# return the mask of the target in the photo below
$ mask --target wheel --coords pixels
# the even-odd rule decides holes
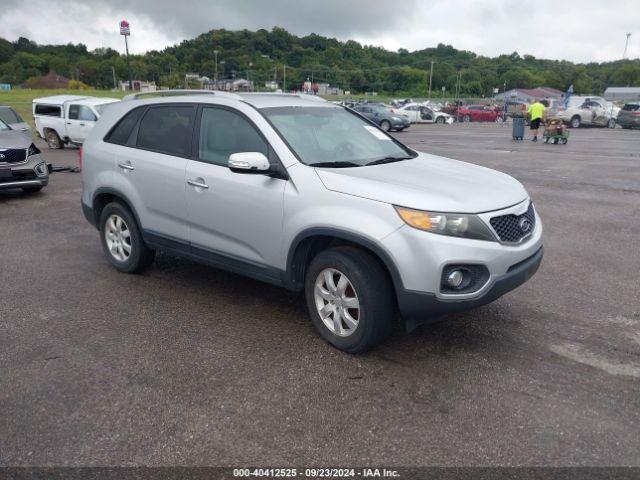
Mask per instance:
[[[48,130],[45,135],[45,139],[49,148],[54,149],[60,149],[64,148],[64,144],[58,135],[56,131],[52,130]]]
[[[572,128],[579,128],[581,124],[581,120],[579,116],[577,115],[576,115],[571,119],[570,123]]]
[[[616,120],[612,118],[608,120],[607,127],[610,128],[615,128],[616,126]]]
[[[464,115],[463,118],[463,122],[467,123],[471,122],[471,117],[468,115]]]
[[[34,186],[30,187],[22,187],[22,190],[26,193],[36,193],[41,191],[43,187],[44,186]]]
[[[314,258],[307,269],[305,281],[305,294],[308,310],[315,327],[323,338],[337,348],[349,353],[361,353],[381,342],[391,334],[393,325],[393,290],[389,277],[379,262],[369,253],[356,247],[344,246],[323,251]]]
[[[502,123],[504,122],[504,118],[500,116],[498,116],[497,118],[496,116],[495,122],[498,123]]]
[[[550,138],[546,136],[544,138],[544,143],[548,143]]]
[[[567,144],[568,140],[567,138],[563,138],[562,137],[561,142],[563,145]]]
[[[391,125],[389,121],[385,120],[384,120],[380,123],[380,127],[386,132],[389,132],[391,129]]]
[[[552,143],[554,144],[558,144],[559,140],[558,138],[553,138],[553,139]]]
[[[106,205],[102,211],[100,218],[100,233],[103,250],[109,261],[119,271],[130,273],[138,272],[149,266],[153,262],[155,255],[155,250],[148,248],[144,242],[137,223],[128,208],[117,202],[113,202]]]
[[[434,123],[440,124],[444,124],[445,122],[445,118],[441,116],[440,116],[436,118],[436,122]]]

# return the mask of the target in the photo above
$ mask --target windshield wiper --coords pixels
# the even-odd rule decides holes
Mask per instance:
[[[308,164],[309,166],[316,167],[322,167],[339,168],[360,167],[363,165],[348,161],[337,161],[335,162],[321,162]]]
[[[367,166],[383,164],[396,162],[410,159],[415,158],[411,156],[397,157],[389,156],[391,157],[386,157],[375,160],[365,164]]]

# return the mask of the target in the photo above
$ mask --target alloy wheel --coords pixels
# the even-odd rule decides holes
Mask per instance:
[[[334,268],[328,268],[321,271],[316,278],[314,289],[314,299],[319,316],[326,327],[336,335],[344,337],[349,336],[354,333],[358,326],[360,318],[360,305],[357,294],[351,282],[345,274]]]
[[[117,260],[121,262],[127,261],[130,256],[132,251],[131,234],[127,224],[126,223],[123,218],[116,214],[112,214],[107,219],[105,225],[104,234],[107,247],[111,255]]]

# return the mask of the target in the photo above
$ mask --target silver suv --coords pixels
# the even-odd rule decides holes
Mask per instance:
[[[127,100],[108,108],[84,143],[82,208],[87,219],[99,229],[103,249],[112,266],[123,272],[138,272],[152,263],[156,250],[168,251],[305,294],[309,314],[320,335],[339,349],[353,353],[365,351],[385,339],[392,332],[394,311],[398,310],[407,329],[437,320],[445,314],[487,304],[528,280],[536,271],[542,259],[542,224],[523,185],[508,175],[482,167],[411,150],[355,111],[312,97],[282,94],[216,94]]]

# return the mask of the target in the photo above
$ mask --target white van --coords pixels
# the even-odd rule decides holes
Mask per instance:
[[[55,149],[63,148],[65,144],[82,144],[107,105],[120,101],[115,98],[81,96],[75,95],[57,95],[34,99],[32,105],[33,114],[38,135],[46,140],[49,147]]]

